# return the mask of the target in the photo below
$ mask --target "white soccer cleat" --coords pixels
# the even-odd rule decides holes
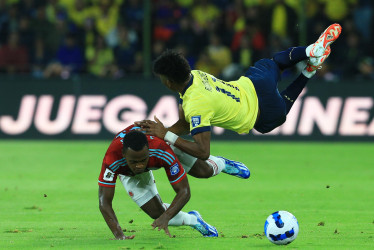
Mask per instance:
[[[215,227],[214,227],[210,225],[204,221],[198,211],[191,211],[187,213],[190,214],[198,218],[197,219],[198,224],[191,226],[193,228],[200,232],[204,237],[218,237],[218,233]]]
[[[309,45],[306,50],[306,53],[308,57],[321,57],[325,54],[325,50],[340,36],[342,29],[342,28],[339,24],[335,23],[335,24],[330,25],[321,35],[317,41],[313,44]]]
[[[318,69],[322,68],[322,66],[321,66],[326,59],[327,59],[331,52],[331,50],[330,46],[328,46],[324,53],[321,57],[310,57],[307,63],[306,70],[306,71],[311,72],[312,72]]]

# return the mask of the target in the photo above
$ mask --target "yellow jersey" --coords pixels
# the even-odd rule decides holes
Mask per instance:
[[[239,80],[227,82],[221,80],[205,72],[197,70],[191,70],[192,77],[189,83],[180,95],[180,102],[183,108],[186,120],[190,125],[190,130],[192,135],[211,130],[211,126],[216,126],[231,130],[240,133],[248,133],[253,127],[256,121],[258,112],[258,101],[256,92],[252,82],[249,78],[242,76]]]

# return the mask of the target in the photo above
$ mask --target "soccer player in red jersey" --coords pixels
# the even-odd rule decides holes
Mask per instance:
[[[180,211],[190,199],[190,190],[187,178],[187,173],[198,178],[208,178],[216,175],[223,171],[228,174],[243,178],[235,173],[241,172],[248,178],[250,174],[248,169],[239,163],[233,164],[227,164],[227,159],[211,156],[205,161],[193,157],[172,146],[173,149],[163,140],[153,136],[146,135],[142,132],[138,131],[139,127],[132,125],[117,134],[110,145],[104,157],[98,182],[99,186],[99,204],[100,210],[108,226],[111,230],[116,239],[131,239],[135,236],[125,236],[118,221],[112,206],[112,202],[114,195],[117,176],[119,178],[129,195],[138,206],[154,220],[151,227],[165,230],[166,234],[171,236],[168,227],[169,225],[176,226],[188,225],[197,230],[204,236],[209,237],[218,237],[217,229],[205,222],[197,211],[191,211],[187,213]],[[163,167],[176,194],[171,204],[163,203],[158,193],[152,171]]]

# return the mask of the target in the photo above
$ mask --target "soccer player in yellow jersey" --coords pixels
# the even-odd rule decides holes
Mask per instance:
[[[207,73],[197,70],[191,70],[189,64],[183,56],[172,50],[168,50],[159,56],[154,63],[154,72],[159,76],[162,83],[172,90],[180,93],[179,120],[169,128],[165,128],[161,122],[155,117],[155,122],[147,120],[136,123],[147,133],[161,138],[189,154],[203,160],[209,159],[210,150],[211,126],[217,126],[240,133],[247,133],[253,128],[262,133],[268,133],[285,122],[288,112],[308,81],[329,55],[331,51],[330,46],[339,36],[341,32],[341,26],[337,24],[332,24],[324,31],[316,42],[306,47],[293,47],[275,54],[272,59],[262,59],[256,62],[254,66],[249,68],[245,74],[236,81],[225,82]],[[307,61],[306,67],[297,78],[283,91],[279,93],[277,85],[282,70],[293,66],[300,61]],[[195,141],[184,140],[178,136],[190,133]],[[233,162],[223,158],[227,164],[236,165]]]

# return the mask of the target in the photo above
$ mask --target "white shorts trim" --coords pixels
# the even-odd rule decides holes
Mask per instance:
[[[136,204],[140,207],[145,204],[155,196],[159,194],[157,189],[152,171],[150,171],[135,176],[131,176],[119,175],[119,178],[121,182],[128,194]]]

